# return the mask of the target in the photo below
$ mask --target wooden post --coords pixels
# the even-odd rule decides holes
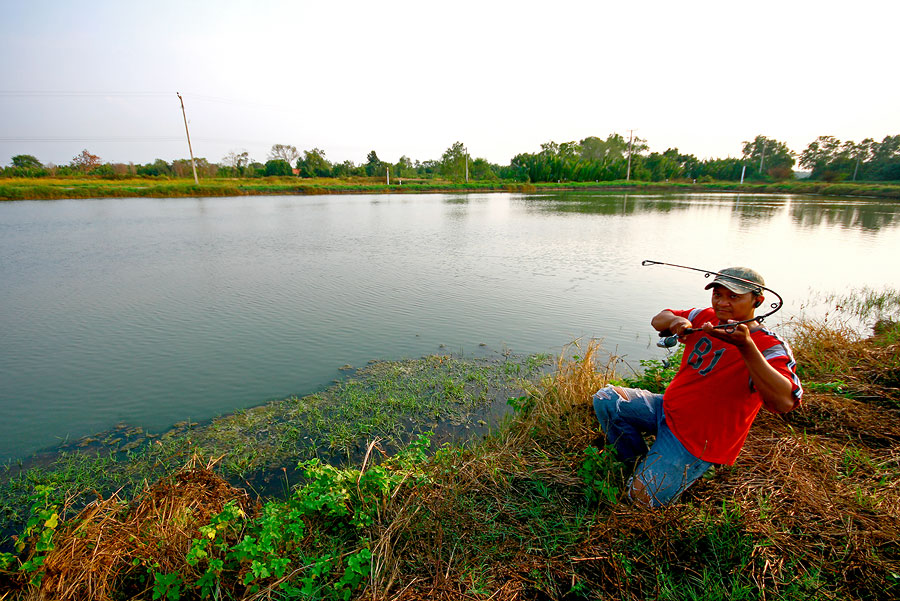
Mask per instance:
[[[195,163],[190,140],[187,120],[182,96],[177,92],[176,92],[181,104],[188,143],[194,180],[195,180],[195,184],[199,185],[199,181],[197,175]]]

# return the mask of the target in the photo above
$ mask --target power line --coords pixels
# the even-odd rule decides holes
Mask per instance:
[[[87,141],[94,142],[103,141],[118,142],[135,141],[177,141],[182,139],[180,137],[168,136],[140,136],[136,137],[130,136],[68,136],[64,137],[26,136],[2,136],[0,141],[5,142],[83,142]]]
[[[55,136],[0,136],[0,142],[33,142],[37,143],[48,142],[118,142],[161,141],[182,141],[181,136],[67,136],[63,137]],[[270,141],[223,138],[213,138],[194,135],[193,140],[230,144],[245,144],[249,145],[262,144],[270,144]]]
[[[159,92],[99,92],[77,91],[6,91],[0,90],[0,97],[103,97],[107,96],[124,97],[162,97],[170,95]]]
[[[143,97],[154,98],[170,97],[170,93],[160,92],[85,91],[71,90],[24,90],[20,91],[12,90],[0,90],[0,97],[42,97],[46,98],[59,97],[82,97],[86,98],[105,97],[132,97],[139,98]],[[265,109],[284,112],[295,112],[297,108],[270,104],[251,102],[231,98],[186,92],[182,96],[207,102],[237,106],[254,109]]]

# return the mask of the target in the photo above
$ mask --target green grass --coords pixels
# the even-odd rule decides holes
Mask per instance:
[[[120,427],[111,433],[88,438],[99,441],[83,449],[77,440],[60,451],[52,460],[26,467],[8,463],[0,473],[0,516],[6,525],[22,524],[28,511],[28,498],[36,485],[53,486],[56,503],[78,509],[95,496],[93,490],[107,493],[121,489],[124,494],[133,494],[147,481],[152,481],[187,463],[194,456],[218,458],[218,472],[234,481],[261,486],[283,477],[282,466],[292,470],[298,461],[318,457],[334,462],[360,459],[368,441],[378,436],[387,451],[394,451],[419,434],[437,429],[450,437],[465,439],[484,433],[497,424],[497,406],[505,406],[506,398],[522,394],[522,382],[538,378],[547,365],[547,356],[504,356],[500,358],[468,359],[437,355],[411,360],[374,362],[321,392],[302,397],[292,397],[224,415],[202,425],[185,423],[157,437],[147,438],[134,449]],[[115,441],[110,447],[99,443]]]
[[[591,446],[598,434],[586,392],[614,375],[594,363],[592,348],[559,363],[559,369],[513,403],[516,412],[489,437],[465,445],[447,444],[430,453],[427,438],[415,439],[405,452],[381,455],[375,446],[340,468],[315,459],[300,462],[303,479],[284,484],[289,491],[254,508],[234,490],[211,510],[198,505],[187,511],[166,511],[179,519],[135,522],[148,500],[167,507],[161,491],[177,494],[168,477],[130,503],[119,500],[101,515],[56,524],[48,498],[39,497],[31,510],[34,533],[57,547],[28,554],[29,569],[16,569],[12,600],[36,591],[22,580],[43,573],[40,561],[48,562],[47,578],[87,578],[84,571],[104,540],[117,541],[116,598],[199,598],[206,592],[218,599],[302,598],[327,599],[604,599],[630,601],[649,599],[895,599],[900,593],[900,521],[896,514],[900,477],[895,455],[900,429],[892,410],[836,395],[835,384],[860,380],[859,365],[834,360],[849,353],[818,330],[817,337],[801,339],[801,352],[832,366],[828,379],[806,377],[820,389],[806,396],[803,407],[785,418],[760,413],[737,465],[720,467],[694,485],[677,504],[654,511],[628,503],[622,494],[626,476],[610,451]],[[389,426],[369,409],[415,413],[424,429],[438,411],[447,424],[488,400],[485,383],[502,383],[543,358],[496,363],[490,368],[437,358],[378,364],[304,403],[277,404],[280,415],[261,409],[244,411],[220,429],[230,436],[225,446],[245,444],[246,450],[233,456],[252,463],[254,443],[266,449],[268,435],[284,439],[270,428],[262,439],[256,425],[279,422],[272,415],[303,416],[340,454],[354,435],[368,439]],[[672,375],[660,362],[648,362],[628,382],[664,386]],[[115,522],[129,533],[139,528],[153,545],[138,546],[120,531],[102,531],[101,525]],[[200,446],[209,426],[199,426],[175,438]],[[876,346],[873,340],[856,340],[854,349],[876,348],[880,358],[899,349]],[[175,478],[189,485],[196,472],[179,472]],[[871,381],[882,363],[865,366]],[[282,457],[275,443],[265,457]],[[386,431],[401,448],[405,437]],[[331,400],[348,401],[341,413]],[[448,405],[435,404],[434,396],[448,398]],[[20,559],[5,557],[14,569]],[[82,535],[66,534],[77,525]]]
[[[257,195],[346,194],[359,193],[415,193],[467,191],[486,192],[496,191],[515,192],[532,192],[540,190],[630,190],[660,191],[671,190],[694,191],[734,191],[757,193],[813,194],[835,196],[857,196],[900,199],[900,185],[889,183],[836,183],[797,181],[762,183],[712,182],[642,182],[634,181],[535,183],[490,180],[486,181],[458,182],[439,180],[420,180],[388,185],[378,178],[354,178],[345,180],[328,178],[307,179],[278,177],[255,179],[205,179],[196,184],[190,179],[104,179],[88,177],[65,178],[0,178],[0,200],[130,197],[211,197]]]

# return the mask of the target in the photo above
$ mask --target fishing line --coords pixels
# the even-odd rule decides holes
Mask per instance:
[[[642,260],[641,266],[648,266],[659,265],[695,271],[703,273],[705,278],[712,276],[720,276],[724,278],[749,284],[752,289],[765,290],[772,293],[778,300],[770,304],[771,311],[760,316],[756,316],[752,318],[735,322],[713,326],[712,329],[721,329],[728,333],[735,332],[736,326],[756,321],[760,323],[783,307],[783,299],[777,292],[757,282],[728,274],[724,274],[716,271],[681,265],[651,260]],[[658,334],[662,339],[656,345],[667,349],[677,345],[678,337],[672,334],[667,329]],[[700,331],[701,328],[686,328],[682,331],[682,335]]]

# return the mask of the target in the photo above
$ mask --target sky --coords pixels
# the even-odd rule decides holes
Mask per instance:
[[[507,165],[517,153],[540,151],[540,144],[635,132],[654,152],[673,147],[702,159],[740,155],[743,141],[762,135],[782,141],[798,154],[820,134],[854,141],[900,134],[900,83],[896,34],[900,5],[896,0],[817,1],[785,0],[742,3],[717,1],[469,1],[219,1],[89,2],[0,0],[0,165],[8,165],[15,154],[32,154],[45,163],[66,164],[84,148],[108,162],[140,163],[189,157],[178,93],[183,96],[195,156],[218,162],[230,151],[244,151],[264,163],[273,143],[323,149],[329,161],[362,163],[373,149],[383,161],[436,159],[457,140],[464,143],[472,156]]]

